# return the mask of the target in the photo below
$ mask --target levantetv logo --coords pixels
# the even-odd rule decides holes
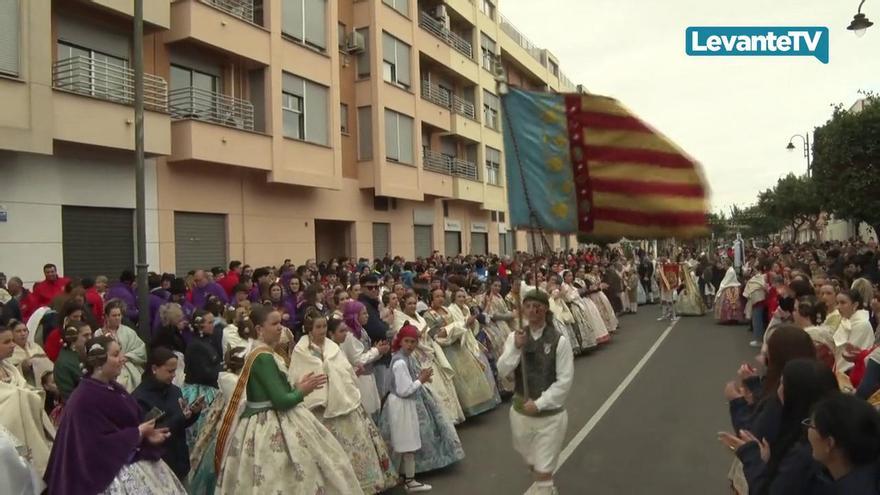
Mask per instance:
[[[827,27],[718,27],[697,26],[686,28],[686,53],[691,56],[811,56],[826,64],[829,60],[829,31]]]

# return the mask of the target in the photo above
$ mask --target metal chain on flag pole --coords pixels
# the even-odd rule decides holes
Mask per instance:
[[[538,221],[538,218],[529,194],[521,159],[520,152],[515,133],[512,131],[513,127],[506,106],[506,98],[502,94],[501,100],[502,114],[508,127],[512,145],[517,166],[520,172],[520,178],[527,207],[529,211],[530,227],[530,234],[532,238],[532,246],[537,246],[535,235],[536,229],[540,235],[541,241],[541,251],[546,254],[550,253],[551,249],[544,233],[543,229]]]

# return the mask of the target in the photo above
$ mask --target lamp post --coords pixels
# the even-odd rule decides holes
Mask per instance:
[[[854,17],[847,29],[854,32],[855,36],[862,37],[865,33],[866,29],[872,26],[873,22],[868,19],[861,11],[862,7],[866,0],[861,0],[859,5],[857,14]]]
[[[134,0],[133,52],[134,86],[135,140],[136,235],[137,243],[136,255],[137,290],[139,313],[138,332],[142,340],[149,344],[151,334],[149,326],[149,298],[147,274],[145,214],[144,113],[144,82],[143,59],[143,0]]]
[[[796,134],[791,137],[786,147],[787,151],[794,151],[796,148],[792,141],[796,138],[800,138],[803,142],[803,152],[806,159],[807,165],[807,177],[810,177],[811,173],[811,155],[809,133],[807,133],[804,135]]]

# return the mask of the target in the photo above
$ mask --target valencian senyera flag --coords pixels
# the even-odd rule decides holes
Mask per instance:
[[[503,97],[504,137],[511,225],[515,227],[540,228],[561,233],[579,233],[597,238],[616,239],[623,237],[634,238],[697,237],[707,234],[706,220],[708,191],[700,165],[669,140],[635,116],[615,99],[591,94],[565,94],[523,91],[511,88]]]

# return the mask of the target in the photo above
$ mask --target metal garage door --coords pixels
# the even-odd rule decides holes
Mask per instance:
[[[216,266],[225,267],[227,263],[227,243],[226,216],[221,214],[214,214],[175,212],[175,244],[176,272],[178,276],[185,276],[190,270],[209,269]]]
[[[488,233],[477,233],[471,232],[471,245],[470,254],[483,255],[488,254]]]
[[[390,251],[390,224],[386,223],[373,223],[373,255],[374,259],[381,259],[388,255],[393,255]]]
[[[433,249],[433,227],[430,225],[414,225],[414,236],[415,256],[426,258],[432,255]]]
[[[455,256],[461,253],[461,233],[456,231],[444,231],[445,254],[447,256]]]
[[[62,228],[63,272],[64,276],[83,277],[93,277],[106,274],[111,280],[117,279],[123,270],[134,270],[135,260],[134,225],[133,210],[129,209],[71,206],[62,206]]]
[[[506,255],[510,255],[511,253],[508,247],[508,233],[499,233],[499,252],[498,254],[502,256]]]

